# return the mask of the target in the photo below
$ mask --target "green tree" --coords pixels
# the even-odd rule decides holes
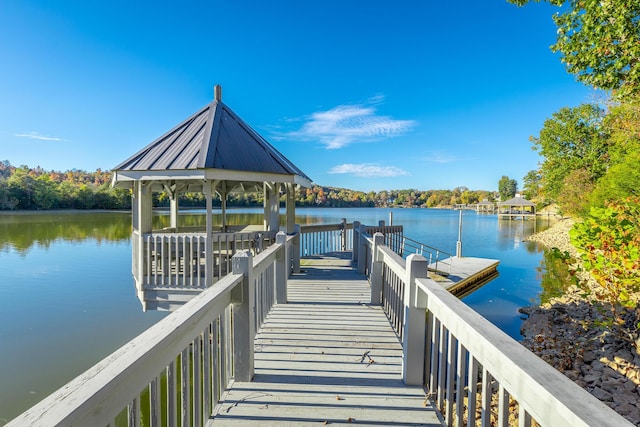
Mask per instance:
[[[605,0],[601,1],[585,0],[541,0],[562,8],[553,18],[557,27],[557,42],[551,46],[552,51],[559,53],[569,72],[577,76],[578,80],[599,89],[614,90],[619,98],[625,98],[640,92],[640,45],[638,41],[640,36],[640,3],[636,0]],[[512,3],[521,6],[528,3],[532,0],[507,0]]]
[[[587,172],[586,177],[590,183],[595,183],[606,171],[609,159],[608,155],[609,135],[603,124],[605,113],[604,109],[594,104],[584,104],[574,108],[565,107],[553,114],[551,118],[546,120],[538,137],[531,137],[534,147],[544,158],[540,170],[542,178],[544,195],[556,202],[564,187],[564,180],[572,171],[583,170]]]
[[[515,179],[511,179],[507,176],[502,176],[498,183],[498,190],[500,195],[501,201],[504,201],[514,197],[517,191],[517,182]]]
[[[531,200],[536,199],[540,193],[542,177],[538,170],[532,170],[527,173],[523,179],[523,194],[526,199]]]
[[[600,287],[595,293],[587,286],[586,292],[591,292],[595,298],[609,304],[611,317],[610,326],[624,337],[630,338],[634,341],[638,338],[638,328],[635,322],[630,331],[625,329],[625,323],[620,316],[627,309],[637,308],[640,296],[640,198],[630,198],[623,201],[609,203],[604,207],[593,207],[584,221],[576,223],[570,233],[573,245],[578,249],[585,268],[589,271]],[[640,346],[636,340],[636,349]]]
[[[592,204],[602,206],[606,200],[622,200],[632,196],[640,196],[640,144],[640,101],[636,100],[632,102],[627,102],[613,107],[604,122],[611,134],[609,152],[610,164],[602,178],[598,181],[592,197]]]

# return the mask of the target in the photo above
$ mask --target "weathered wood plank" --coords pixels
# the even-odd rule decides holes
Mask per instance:
[[[401,380],[402,348],[381,307],[369,305],[370,292],[367,281],[346,266],[305,266],[306,273],[294,276],[289,281],[288,304],[276,305],[255,340],[255,376],[253,382],[236,382],[221,402],[212,426],[251,426],[314,425],[348,423],[378,425],[441,425],[433,407],[426,401],[423,387],[406,387]]]

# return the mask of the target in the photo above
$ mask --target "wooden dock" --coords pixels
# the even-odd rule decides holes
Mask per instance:
[[[380,306],[370,306],[370,290],[367,280],[352,268],[349,260],[337,256],[303,261],[301,274],[292,276],[288,284],[288,304],[276,305],[258,334],[255,343],[255,376],[253,382],[236,382],[223,399],[213,422],[213,426],[279,426],[360,425],[383,426],[442,426],[441,422],[421,387],[406,387],[401,378],[402,355],[401,346]]]
[[[497,267],[500,261],[492,259],[468,257],[451,257],[440,262],[439,270],[447,270],[441,265],[451,266],[450,272],[445,276],[432,278],[453,294],[459,297],[466,295],[481,286],[498,276]],[[436,268],[434,263],[430,268]]]

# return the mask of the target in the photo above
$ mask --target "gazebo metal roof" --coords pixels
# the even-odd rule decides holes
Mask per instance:
[[[179,179],[183,180],[204,179],[243,182],[283,182],[292,183],[307,187],[311,187],[311,179],[270,144],[221,101],[221,88],[216,86],[214,101],[207,105],[166,133],[115,167],[113,181],[114,186],[129,187],[134,180],[156,180]]]
[[[499,206],[531,206],[535,208],[536,204],[520,196],[515,197],[505,201],[501,202],[498,203]]]

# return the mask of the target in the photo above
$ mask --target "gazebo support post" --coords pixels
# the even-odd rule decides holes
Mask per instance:
[[[227,201],[228,191],[227,193],[226,183],[223,182],[221,185],[221,191],[219,192],[221,203],[221,212],[222,218],[221,222],[222,232],[226,232],[227,230],[226,206]]]
[[[170,227],[177,231],[178,227],[178,212],[179,210],[178,195],[177,191],[170,195]]]
[[[138,296],[141,297],[144,285],[144,234],[152,232],[152,192],[148,183],[141,181],[137,181],[133,183],[132,202],[132,225],[134,233],[132,239],[136,239],[134,246],[134,254],[133,258],[135,263],[133,270]],[[147,309],[143,302],[143,309]],[[144,301],[143,297],[140,301]]]
[[[292,235],[296,233],[295,214],[295,184],[291,183],[285,184],[286,194],[286,203],[285,207],[286,213],[286,231],[287,235]],[[299,248],[299,235],[294,239],[294,243],[287,251],[287,260],[292,263],[287,265],[287,274],[289,274],[289,265],[293,272],[299,272],[300,267]]]
[[[286,203],[285,207],[286,211],[286,233],[289,235],[295,233],[295,185],[290,183],[286,184]]]
[[[208,287],[213,284],[214,271],[213,270],[213,241],[212,230],[213,226],[212,221],[212,192],[213,194],[212,182],[205,180],[203,187],[206,203],[206,225],[205,248],[205,285]]]
[[[264,182],[264,231],[279,231],[279,184],[273,183],[268,183]]]

